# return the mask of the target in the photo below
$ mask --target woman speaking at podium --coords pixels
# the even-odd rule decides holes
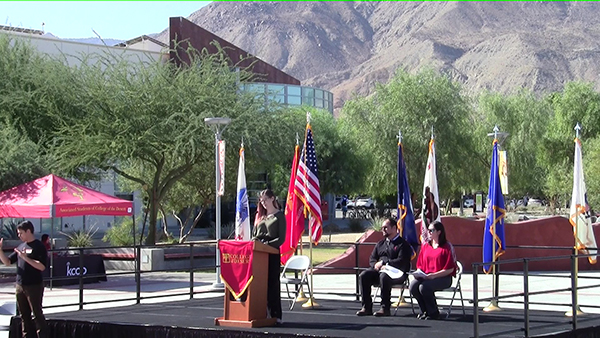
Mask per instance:
[[[269,189],[265,189],[259,193],[259,202],[252,235],[254,240],[258,240],[278,250],[278,252],[286,237],[286,222],[284,213],[280,210],[280,206],[274,193]],[[269,254],[268,273],[267,310],[271,318],[276,318],[278,324],[282,324],[281,290],[280,292],[280,253],[276,254]]]

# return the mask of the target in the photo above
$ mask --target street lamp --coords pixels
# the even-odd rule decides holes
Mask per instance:
[[[228,118],[217,117],[213,118],[205,118],[204,121],[215,133],[215,171],[216,175],[215,194],[215,211],[216,215],[215,226],[215,234],[217,242],[221,239],[221,197],[219,193],[220,183],[220,169],[219,165],[220,161],[219,146],[219,141],[221,140],[221,136],[227,126],[232,120]],[[215,249],[216,255],[216,282],[212,285],[214,289],[224,289],[224,285],[220,278],[220,252],[217,244]]]

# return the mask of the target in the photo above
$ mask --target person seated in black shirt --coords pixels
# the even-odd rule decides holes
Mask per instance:
[[[362,309],[356,313],[359,316],[373,315],[378,316],[389,316],[391,303],[390,299],[392,285],[404,283],[408,276],[407,272],[410,270],[410,262],[412,254],[412,249],[409,243],[404,240],[400,235],[395,220],[390,217],[383,222],[381,230],[384,238],[377,243],[370,256],[370,267],[359,275],[360,280],[362,299]],[[374,285],[379,285],[381,289],[381,309],[373,314],[372,307],[371,287]]]

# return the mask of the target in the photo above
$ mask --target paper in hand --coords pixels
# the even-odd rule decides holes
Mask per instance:
[[[416,278],[421,278],[421,279],[426,277],[428,275],[421,270],[417,270],[409,273],[412,275]]]
[[[404,272],[392,266],[388,265],[384,265],[381,269],[381,271],[387,274],[390,278],[395,279],[402,278],[400,277],[404,276]]]

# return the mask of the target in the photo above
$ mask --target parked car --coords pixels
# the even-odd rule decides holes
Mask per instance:
[[[540,207],[545,205],[544,201],[540,199],[536,198],[530,198],[528,201],[527,206],[532,207]]]
[[[376,204],[376,201],[369,197],[361,197],[356,200],[355,205],[357,207],[363,207],[368,209],[372,209],[375,208]]]
[[[357,198],[348,198],[347,207],[349,209],[355,208],[354,207],[357,200]]]

